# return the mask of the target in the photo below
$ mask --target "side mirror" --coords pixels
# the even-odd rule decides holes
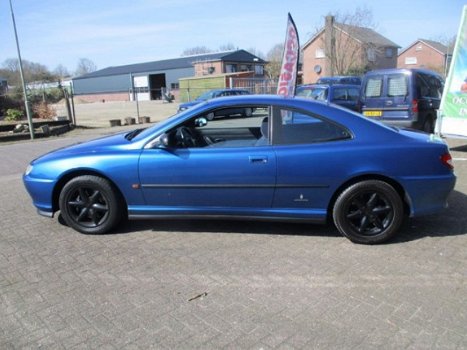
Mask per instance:
[[[207,125],[207,123],[208,123],[206,118],[202,117],[195,119],[195,126],[198,127],[203,127]]]

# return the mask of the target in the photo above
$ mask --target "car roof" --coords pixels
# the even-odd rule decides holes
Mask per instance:
[[[402,73],[407,73],[418,72],[427,74],[434,75],[441,77],[440,74],[434,71],[428,69],[418,68],[388,68],[386,69],[379,69],[370,71],[365,74],[366,76],[373,75],[383,74]]]
[[[297,85],[297,89],[300,88],[305,88],[303,89],[310,88],[318,88],[323,87],[338,88],[340,87],[360,89],[360,86],[355,84],[340,84],[342,83],[336,84],[320,84],[317,83],[313,84],[306,84],[298,86]]]
[[[232,91],[243,91],[250,92],[246,89],[234,88],[225,88],[221,89],[217,89],[207,90],[211,92],[215,92]]]

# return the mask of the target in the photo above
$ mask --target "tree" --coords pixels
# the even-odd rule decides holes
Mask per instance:
[[[377,54],[382,49],[376,46],[365,46],[362,51],[362,46],[358,45],[354,39],[356,35],[362,28],[374,30],[375,26],[373,22],[371,10],[365,7],[363,8],[357,7],[354,13],[330,13],[326,18],[325,34],[322,40],[322,44],[327,61],[328,75],[337,75],[362,74],[367,68],[367,51],[371,51]]]
[[[262,52],[253,47],[250,48],[245,51],[247,51],[252,54],[264,60],[266,60],[266,55]]]
[[[455,45],[457,37],[456,35],[449,37],[445,35],[440,35],[429,39],[431,40],[443,44],[446,48],[445,52],[442,53],[445,55],[445,63],[441,66],[431,66],[427,67],[427,68],[438,72],[446,77],[448,74]]]
[[[53,73],[61,80],[65,78],[70,77],[70,74],[66,67],[61,64],[60,64],[54,69]]]
[[[78,76],[87,74],[93,72],[97,70],[97,67],[94,62],[87,58],[80,58],[78,61],[77,67],[75,73]]]
[[[270,49],[266,57],[266,59],[268,62],[265,68],[266,73],[270,79],[275,79],[279,77],[281,69],[281,65],[283,52],[284,48],[284,44],[277,44],[271,49]]]
[[[31,62],[26,60],[22,60],[23,70],[24,76],[26,83],[39,82],[51,82],[56,80],[56,76],[48,70],[46,66],[39,63]],[[0,75],[7,80],[10,86],[21,86],[20,76],[19,63],[18,59],[14,58],[9,58],[3,62],[2,67],[0,70]]]
[[[224,51],[231,51],[236,50],[236,46],[235,45],[231,43],[227,43],[227,44],[222,45],[219,47],[219,51],[223,52]]]
[[[198,46],[190,48],[184,50],[181,54],[182,57],[196,55],[210,53],[214,52],[213,51],[205,46]]]

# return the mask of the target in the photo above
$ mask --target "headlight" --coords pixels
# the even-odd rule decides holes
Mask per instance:
[[[25,171],[25,175],[27,176],[32,172],[33,168],[34,167],[30,164],[29,164],[26,169]]]

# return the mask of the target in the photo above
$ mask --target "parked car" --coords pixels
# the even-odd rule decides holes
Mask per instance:
[[[317,84],[344,84],[361,85],[361,77],[357,76],[325,76],[327,77],[322,77],[317,80]]]
[[[178,112],[182,111],[192,107],[202,102],[215,98],[230,96],[247,95],[251,93],[247,90],[243,89],[213,89],[215,90],[210,90],[204,93],[192,101],[183,103],[179,105]],[[236,115],[240,115],[246,117],[251,116],[253,110],[241,108],[243,109],[233,109],[228,111],[224,111],[222,115],[213,113],[208,116],[209,120],[211,120],[215,117],[220,117]]]
[[[32,161],[23,176],[24,184],[40,214],[51,217],[58,211],[66,224],[82,233],[97,234],[109,232],[116,228],[123,219],[172,218],[233,218],[320,222],[332,219],[340,232],[354,242],[371,244],[386,241],[397,233],[405,216],[416,217],[437,212],[446,207],[446,201],[455,184],[452,161],[447,145],[441,138],[419,132],[388,127],[350,111],[310,100],[272,95],[253,95],[212,99],[189,109],[146,129],[138,129],[57,150]],[[214,111],[248,107],[255,111],[250,118],[207,120],[206,115]]]
[[[384,70],[377,70],[368,72],[363,79],[360,100],[361,111],[364,115],[381,121],[388,124],[418,129],[422,130],[429,133],[433,133],[444,85],[444,79],[437,73],[429,70],[421,69],[386,69]]]
[[[325,84],[310,84],[306,85],[297,86],[296,92],[296,96],[308,98],[315,100],[328,102],[329,103],[334,103],[349,109],[356,111],[358,111],[358,101],[360,92],[360,88],[358,85],[340,84],[331,85]]]

